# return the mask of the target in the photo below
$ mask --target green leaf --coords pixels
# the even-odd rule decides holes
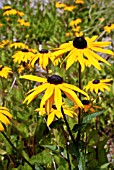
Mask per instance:
[[[41,145],[45,148],[47,148],[53,151],[58,151],[58,149],[56,145]]]
[[[93,113],[88,115],[83,118],[83,123],[88,123],[89,122],[94,118],[100,115],[104,112],[104,110],[102,111]]]
[[[85,123],[81,124],[75,124],[72,130],[72,131],[76,133],[76,132],[80,130],[84,127]]]
[[[84,152],[80,152],[79,161],[79,162],[78,166],[79,170],[85,170],[86,166],[85,165],[85,157]]]

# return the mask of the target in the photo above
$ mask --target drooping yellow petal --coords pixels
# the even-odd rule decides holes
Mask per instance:
[[[52,108],[52,106],[54,102],[54,94],[52,94],[50,98],[47,100],[46,99],[45,108],[46,112],[49,114]]]
[[[60,90],[56,84],[55,88],[54,97],[55,104],[57,108],[57,110],[61,111],[62,101],[61,91]]]
[[[4,110],[0,110],[0,115],[2,113],[9,117],[11,119],[12,119],[12,115],[8,112],[10,111]]]
[[[66,67],[66,71],[75,61],[75,59],[77,55],[77,52],[74,48],[69,54],[67,57],[68,57]]]
[[[2,131],[3,133],[4,129],[4,128],[1,122],[0,123],[0,131]]]
[[[104,53],[111,55],[114,55],[114,52],[113,52],[110,50],[100,48],[96,47],[92,47],[92,50],[99,52]]]
[[[87,59],[90,60],[91,64],[95,66],[98,70],[101,70],[101,68],[98,62],[98,60],[97,60],[93,57],[91,55],[88,50],[89,49],[85,49],[84,52],[85,57],[89,58]]]
[[[80,107],[83,107],[83,104],[82,103],[77,96],[75,92],[67,88],[62,85],[58,87],[65,93],[67,97]]]
[[[0,114],[0,122],[1,122],[7,125],[11,123],[9,121],[7,117],[8,116],[6,116],[2,114]]]
[[[40,107],[43,108],[43,106],[47,100],[51,97],[54,91],[55,85],[54,84],[50,84],[46,90],[44,95],[41,101],[41,103]]]
[[[54,118],[55,117],[54,112],[52,112],[48,115],[47,122],[47,126],[48,126],[53,122]]]
[[[34,81],[39,82],[47,82],[47,79],[46,78],[42,78],[37,76],[29,75],[23,75],[25,76],[20,76],[20,78],[21,78]]]
[[[98,60],[99,60],[107,64],[108,65],[110,65],[108,62],[97,54],[95,53],[90,50],[88,50],[91,56],[92,56]]]
[[[49,87],[50,84],[48,83],[46,83],[42,85],[37,87],[34,92],[33,92],[25,98],[24,102],[23,102],[24,104],[27,100],[28,101],[27,104],[28,104],[34,99],[39,95],[37,94],[39,94],[44,91],[47,87]],[[32,88],[32,90],[33,90],[33,89]]]
[[[62,83],[63,86],[67,88],[69,88],[80,93],[84,95],[89,99],[89,98],[88,94],[79,88],[73,85],[65,83]]]

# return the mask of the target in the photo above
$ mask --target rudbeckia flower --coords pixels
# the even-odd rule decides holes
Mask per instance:
[[[75,0],[75,3],[78,4],[84,4],[84,0]]]
[[[83,100],[81,101],[84,107],[83,109],[85,113],[88,112],[92,112],[92,113],[96,111],[94,110],[101,107],[97,106],[93,106],[93,104],[88,100]],[[76,105],[76,106],[73,107],[76,109],[80,108]]]
[[[34,65],[36,62],[37,61],[39,66],[44,69],[46,69],[46,67],[49,63],[49,60],[51,60],[55,66],[56,65],[59,63],[55,60],[53,59],[55,59],[54,55],[50,52],[49,53],[47,49],[41,49],[43,50],[39,51],[39,53],[34,56],[30,62],[31,62],[32,67],[34,67]]]
[[[20,11],[17,11],[17,15],[22,17],[23,15],[24,17],[24,13]]]
[[[110,24],[112,25],[106,26],[105,25],[104,30],[108,33],[110,33],[113,29],[114,31],[114,24]]]
[[[62,8],[66,6],[66,5],[62,3],[59,1],[60,2],[56,2],[55,7],[58,8]]]
[[[12,43],[9,45],[12,49],[14,46],[15,49],[20,48],[24,48],[22,49],[27,48],[29,47],[23,43],[19,41],[16,41]]]
[[[12,119],[12,115],[10,114],[8,109],[5,107],[0,106],[0,131],[4,131],[4,127],[3,124],[6,125],[6,126],[10,124],[9,118],[10,119]]]
[[[67,6],[67,4],[64,8],[65,12],[66,11],[72,12],[76,7],[77,6]]]
[[[22,50],[17,52],[17,53],[12,56],[14,63],[18,62],[19,65],[21,62],[25,62],[26,63],[31,60],[34,56],[35,54],[28,49],[22,49]]]
[[[9,6],[3,6],[2,8],[3,10],[7,10],[11,9],[11,6],[7,5]]]
[[[91,81],[83,88],[87,91],[90,90],[91,94],[94,90],[97,95],[99,91],[99,90],[103,92],[104,92],[105,89],[109,91],[110,91],[110,88],[107,86],[111,86],[109,83],[113,80],[111,79],[104,79],[102,80],[96,79]]]
[[[49,113],[54,103],[57,109],[57,110],[61,111],[62,101],[62,96],[61,91],[72,101],[80,107],[83,107],[83,105],[79,99],[74,91],[76,91],[83,94],[84,95],[88,97],[87,93],[86,93],[77,87],[73,85],[65,83],[64,84],[63,78],[57,75],[53,75],[47,78],[43,78],[31,75],[23,75],[25,76],[20,76],[20,78],[29,79],[27,80],[32,80],[34,81],[43,83],[43,84],[39,86],[34,88],[28,92],[29,95],[25,98],[24,103],[27,101],[27,105],[28,104],[42,92],[45,91],[44,96],[43,96],[40,104],[40,108],[44,108],[43,107],[45,104],[46,112]]]
[[[27,71],[29,70],[30,71],[34,70],[33,69],[30,64],[31,63],[26,63],[24,62],[20,65],[18,65],[18,72],[19,74],[23,72],[24,70],[28,70]]]
[[[7,9],[3,14],[3,16],[16,15],[17,14],[17,10],[13,9]]]
[[[82,21],[82,19],[78,18],[73,20],[68,24],[71,26],[77,25],[81,23]]]
[[[12,73],[12,69],[6,66],[4,66],[0,65],[0,77],[2,77],[7,78],[9,73]]]
[[[25,19],[18,19],[17,22],[20,23],[21,26],[30,26],[30,23],[26,21],[23,20]]]
[[[55,52],[52,53],[57,57],[55,58],[59,58],[63,55],[62,54],[69,52],[70,53],[66,56],[65,61],[67,58],[66,69],[67,69],[75,62],[79,62],[81,66],[81,71],[83,71],[85,67],[84,63],[84,59],[85,57],[90,61],[91,65],[95,66],[98,70],[101,70],[101,68],[98,61],[101,61],[109,65],[110,65],[105,59],[101,57],[97,54],[94,52],[99,52],[108,54],[113,55],[114,55],[114,54],[111,50],[103,49],[101,48],[106,47],[112,43],[110,42],[94,42],[98,36],[94,36],[91,38],[85,37],[87,38],[81,37],[77,37],[73,40],[75,41],[69,41],[69,43],[65,43],[61,45],[60,46],[60,47],[55,49]]]
[[[51,110],[48,114],[46,112],[44,107],[43,110],[40,108],[36,109],[35,111],[39,112],[40,115],[43,116],[47,114],[47,115],[48,115],[47,122],[47,126],[49,126],[54,120],[55,116],[60,119],[61,118],[63,118],[63,116],[60,110],[57,110],[56,106],[54,105],[53,104]],[[68,107],[68,106],[63,103],[62,105],[64,113],[65,114],[68,116],[72,117],[73,119],[74,115],[76,116],[77,115],[73,110],[73,109]]]

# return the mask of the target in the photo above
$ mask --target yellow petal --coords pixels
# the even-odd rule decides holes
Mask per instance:
[[[47,88],[43,97],[41,101],[41,103],[40,107],[43,108],[43,106],[47,100],[51,97],[54,91],[55,85],[51,84],[50,84],[48,88]]]
[[[55,117],[54,112],[52,112],[48,115],[47,122],[47,126],[48,126],[53,122],[54,118]]]
[[[50,98],[46,101],[45,105],[45,109],[48,114],[49,114],[52,108],[52,106],[54,102],[54,94],[52,94]]]
[[[80,107],[83,107],[83,104],[82,103],[77,96],[74,91],[71,90],[63,86],[59,86],[61,90],[65,93],[67,97]]]
[[[55,104],[57,108],[57,110],[61,111],[62,101],[61,91],[60,90],[56,84],[55,88],[54,97]]]
[[[34,81],[39,82],[47,82],[47,80],[48,79],[39,77],[32,75],[23,75],[25,76],[20,76],[20,78],[24,78],[25,79]]]
[[[73,85],[65,83],[62,83],[63,86],[67,88],[69,88],[73,90],[83,94],[84,95],[89,99],[89,98],[88,94],[79,88]]]
[[[4,128],[1,122],[0,124],[0,131],[4,132],[2,131],[4,131]]]

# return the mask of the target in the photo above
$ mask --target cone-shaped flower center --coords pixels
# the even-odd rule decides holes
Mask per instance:
[[[17,40],[14,42],[17,43],[21,41]]]
[[[83,49],[87,47],[87,41],[83,38],[85,37],[76,37],[73,42],[73,46],[78,49]]]
[[[27,49],[23,49],[20,51],[25,52],[29,52],[29,50]]]
[[[46,49],[42,49],[42,50],[38,52],[42,53],[48,53],[48,50]]]
[[[53,75],[47,78],[48,83],[57,85],[58,84],[62,84],[63,80],[63,78],[57,75]]]
[[[0,66],[0,72],[4,67],[5,66]]]
[[[96,79],[91,82],[94,84],[99,84],[100,82],[100,80]]]
[[[9,8],[3,10],[6,11],[10,11],[11,10],[10,6]]]
[[[82,100],[82,104],[85,105],[89,105],[90,101],[89,103],[89,100]]]

